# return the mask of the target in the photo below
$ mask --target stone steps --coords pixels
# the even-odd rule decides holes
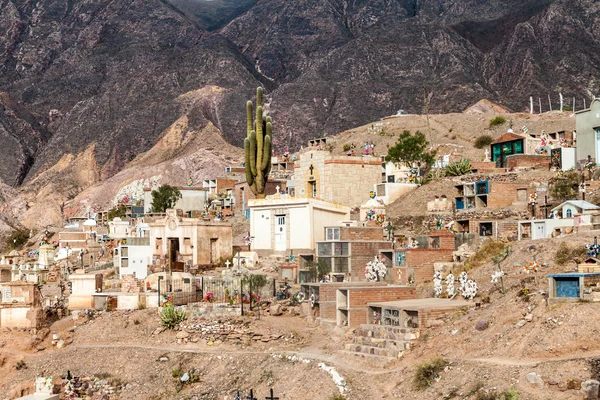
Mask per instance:
[[[372,357],[381,357],[389,359],[394,359],[401,358],[404,352],[410,349],[411,340],[416,340],[419,336],[419,330],[415,329],[371,324],[362,324],[356,331],[356,335],[352,343],[345,345],[346,352],[356,355]]]
[[[354,337],[354,344],[358,345],[367,346],[378,348],[396,349],[402,351],[406,350],[410,348],[410,342],[402,340],[386,339],[375,338],[369,337]]]
[[[403,350],[388,348],[372,347],[374,346],[356,344],[352,343],[352,344],[345,344],[345,350],[355,353],[363,355],[363,354],[368,355],[384,357],[395,358],[401,358],[403,354]]]

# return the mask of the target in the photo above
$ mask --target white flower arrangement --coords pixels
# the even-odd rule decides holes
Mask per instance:
[[[439,272],[435,272],[433,279],[435,297],[440,297],[441,294],[443,290],[442,281],[442,273],[438,271]]]
[[[451,272],[446,278],[446,286],[447,284],[446,292],[449,298],[453,298],[455,296],[456,292],[454,284],[455,278],[454,276]]]
[[[478,286],[473,280],[469,279],[466,271],[463,271],[459,276],[460,287],[459,289],[463,298],[468,300],[473,299],[476,295],[478,290]]]
[[[502,271],[496,271],[495,273],[491,275],[491,283],[496,283],[506,274]]]
[[[375,282],[385,277],[387,273],[387,268],[385,264],[375,256],[373,260],[367,263],[365,270],[365,276],[368,282]]]
[[[478,286],[477,285],[473,280],[469,279],[466,283],[465,285],[465,289],[462,293],[462,295],[465,299],[470,300],[474,298],[477,294],[478,290]]]

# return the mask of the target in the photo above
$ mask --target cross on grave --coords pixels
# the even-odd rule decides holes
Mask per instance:
[[[231,264],[231,263],[228,259],[225,263],[226,266],[229,270],[229,268]]]
[[[254,397],[252,388],[250,391],[250,394],[247,398],[247,400],[258,400],[258,399]]]
[[[278,184],[276,187],[276,193],[279,194],[280,194],[280,187]]]
[[[277,397],[274,397],[273,390],[271,387],[270,392],[270,396],[266,397],[265,400],[278,400],[281,398]]]
[[[235,257],[233,257],[234,260],[237,259],[237,266],[239,270],[240,267],[240,263],[241,261],[244,257],[241,256],[239,252]]]

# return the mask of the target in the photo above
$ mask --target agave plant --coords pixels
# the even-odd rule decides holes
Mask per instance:
[[[454,176],[459,176],[464,175],[471,172],[471,168],[470,160],[466,159],[461,159],[460,161],[449,164],[445,169],[445,175],[449,177]]]

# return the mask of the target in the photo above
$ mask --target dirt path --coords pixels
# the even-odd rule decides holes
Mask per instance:
[[[400,369],[387,369],[373,370],[373,368],[364,368],[357,365],[348,364],[347,360],[342,360],[334,355],[329,355],[321,353],[313,349],[309,349],[297,351],[282,350],[264,351],[237,350],[213,349],[201,349],[192,347],[180,346],[175,347],[169,346],[161,346],[130,343],[113,343],[109,344],[99,343],[81,343],[70,346],[71,348],[94,349],[102,349],[106,348],[111,349],[121,348],[126,349],[133,349],[154,350],[162,352],[185,353],[205,354],[226,355],[250,355],[254,354],[261,355],[270,355],[275,354],[294,355],[301,358],[310,359],[335,365],[339,369],[373,375],[379,375],[388,374],[400,371]]]
[[[600,351],[595,351],[582,355],[574,355],[536,360],[516,359],[501,357],[477,358],[467,358],[461,359],[461,361],[470,362],[499,365],[504,366],[535,366],[540,364],[578,360],[584,360],[590,358],[600,357]]]

